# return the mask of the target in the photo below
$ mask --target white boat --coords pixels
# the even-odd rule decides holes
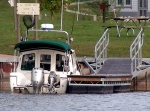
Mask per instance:
[[[67,82],[67,75],[72,75],[70,74],[78,75],[80,74],[78,70],[77,69],[77,65],[75,51],[71,49],[68,44],[69,43],[50,40],[33,40],[29,41],[23,41],[15,45],[15,50],[14,54],[16,58],[17,58],[19,62],[15,64],[14,71],[15,72],[10,73],[10,82],[11,92],[32,93],[66,93],[68,80]],[[63,32],[67,34],[67,32],[58,30],[49,30],[50,31],[57,32]],[[43,31],[42,29],[37,31]],[[46,31],[48,31],[48,30],[43,30]]]

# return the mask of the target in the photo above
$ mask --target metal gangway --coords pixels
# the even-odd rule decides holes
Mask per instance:
[[[134,41],[130,47],[130,52],[131,64],[131,68],[132,78],[134,78],[142,74],[145,74],[150,71],[150,63],[144,61],[142,57],[142,48],[144,35],[144,31],[142,28]]]
[[[98,73],[98,72],[102,67],[104,63],[107,59],[107,47],[109,43],[109,38],[108,27],[104,32],[103,34],[98,41],[95,46],[95,50],[94,53],[95,57],[94,58],[94,62],[91,64],[90,65],[86,58],[83,59],[84,63],[91,69],[92,73]]]
[[[136,75],[137,77],[137,73],[139,70],[138,66],[139,67],[142,63],[142,51],[143,41],[144,33],[142,27],[139,33],[133,42],[130,47],[130,52],[131,66],[131,72],[133,79]]]
[[[109,44],[109,36],[108,29],[105,30],[105,31],[95,46],[95,53],[94,51],[95,57],[95,62],[91,64],[90,65],[86,59],[84,59],[84,61],[90,68],[94,73],[99,74],[109,74],[122,75],[126,74],[128,75],[132,75],[132,78],[140,74],[139,72],[139,68],[138,68],[142,63],[142,53],[143,39],[144,35],[142,27],[139,33],[135,39],[132,43],[130,47],[130,57],[128,58],[108,58],[107,55],[107,48]]]

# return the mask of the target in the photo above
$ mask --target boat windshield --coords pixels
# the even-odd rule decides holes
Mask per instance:
[[[33,53],[29,53],[31,54],[27,54],[23,55],[21,66],[21,70],[32,70],[35,66],[35,54]]]
[[[40,57],[40,67],[44,69],[45,70],[46,70],[50,71],[51,69],[51,55],[49,54],[41,54]]]

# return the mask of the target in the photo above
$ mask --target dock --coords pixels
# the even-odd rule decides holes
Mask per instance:
[[[103,67],[99,72],[100,75],[107,74],[113,74],[117,75],[122,74],[129,74],[131,70],[129,62],[131,60],[128,58],[111,58],[107,60]],[[132,89],[129,91],[150,91],[150,72],[149,70],[132,79],[132,84],[130,89]],[[14,59],[10,59],[10,58],[9,56],[9,60],[11,60],[13,61],[6,61],[0,62],[1,67],[0,70],[1,68],[0,79],[0,90],[3,91],[10,91],[9,80],[9,73],[10,73],[12,69],[11,70],[12,66],[9,64],[14,61],[12,60]],[[150,62],[150,58],[143,58],[143,61],[148,63]],[[88,61],[91,62],[95,59],[93,58],[88,58]],[[81,62],[82,60],[82,58],[80,57],[78,57],[78,61]],[[3,57],[0,58],[1,60]]]
[[[13,55],[0,54],[0,90],[9,92],[10,90],[10,85],[9,81],[10,81],[9,79],[10,75],[9,77],[10,72],[12,72],[13,66],[12,62],[13,64],[14,60]]]
[[[142,58],[142,52],[143,38],[144,34],[142,28],[139,33],[133,42],[130,47],[130,56],[126,58],[113,58],[107,57],[107,47],[109,43],[109,38],[108,29],[107,29],[100,38],[96,45],[95,46],[95,50],[94,57],[78,57],[76,62],[80,63],[81,67],[83,65],[86,67],[82,67],[88,71],[85,73],[80,71],[81,75],[67,75],[68,79],[70,90],[73,94],[76,88],[79,87],[78,89],[82,89],[81,87],[84,86],[85,90],[81,91],[82,92],[93,91],[90,86],[92,86],[93,89],[94,87],[94,91],[97,91],[97,85],[100,88],[106,88],[106,93],[110,88],[122,90],[124,89],[118,89],[121,87],[122,88],[129,89],[125,87],[128,86],[131,92],[132,91],[150,91],[150,58]],[[10,91],[9,82],[9,75],[11,71],[12,73],[14,60],[12,57],[14,56],[8,56],[4,55],[4,56],[0,55],[0,90],[9,91]],[[99,88],[99,93],[101,91]]]

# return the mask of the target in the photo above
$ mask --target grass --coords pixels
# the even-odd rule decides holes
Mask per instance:
[[[102,26],[116,25],[114,21],[106,20],[105,24],[99,18],[97,21],[93,21],[91,17],[83,16],[79,15],[79,21],[76,21],[76,15],[70,13],[64,12],[63,21],[63,30],[67,31],[70,35],[72,29],[73,23],[74,21],[74,25],[72,35],[71,35],[74,39],[75,40],[71,43],[71,47],[76,50],[76,54],[78,57],[81,56],[88,56],[93,57],[94,55],[94,47],[96,43],[99,39],[103,33],[104,29]],[[13,54],[13,50],[14,46],[17,42],[16,32],[14,28],[13,9],[13,8],[9,6],[7,0],[1,0],[0,3],[0,16],[1,14],[0,21],[0,53],[5,54]],[[110,43],[108,47],[108,57],[129,57],[129,48],[131,44],[135,38],[138,33],[139,29],[135,29],[135,35],[132,35],[131,30],[128,37],[127,35],[126,37],[126,31],[124,28],[121,33],[121,37],[117,37],[116,28],[111,28],[113,29],[109,29],[110,39]],[[49,15],[46,11],[41,11],[42,15],[46,13],[47,13],[48,16],[44,19],[44,15],[42,19],[38,21],[38,28],[40,28],[40,24],[43,23],[50,23],[54,24],[54,29],[59,31],[60,27],[60,14],[56,14],[54,20],[50,20],[50,16]],[[143,57],[150,57],[150,50],[149,52],[150,46],[149,42],[150,40],[150,32],[149,34],[150,29],[145,29],[145,33],[143,49]],[[49,39],[64,40],[58,36],[65,36],[61,34],[47,33],[40,32],[42,33],[38,33],[39,39]],[[22,15],[21,18],[21,34],[23,35],[26,30],[23,24],[22,19]],[[33,39],[33,33],[29,33],[29,40]],[[128,25],[133,25],[132,23],[128,23]]]

